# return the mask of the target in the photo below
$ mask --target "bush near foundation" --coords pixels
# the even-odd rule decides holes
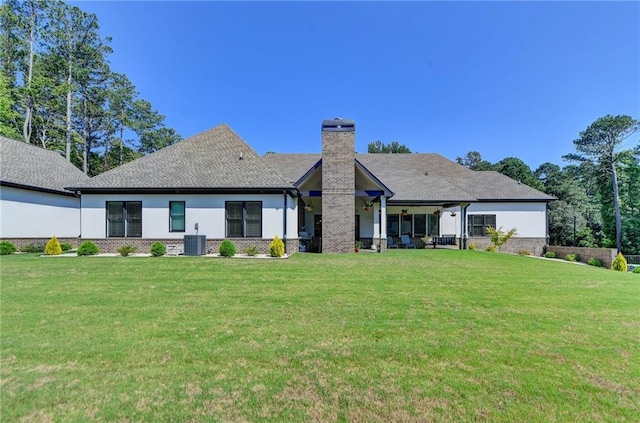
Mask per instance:
[[[276,235],[271,243],[270,242],[269,249],[269,255],[272,257],[282,257],[284,254],[284,244],[282,240],[277,236]]]
[[[133,254],[137,251],[137,247],[130,245],[127,244],[118,248],[118,252],[121,256],[125,257],[129,255],[129,254]]]
[[[249,256],[255,256],[259,254],[259,249],[257,248],[258,247],[254,245],[249,247],[245,250],[245,254]]]
[[[35,244],[31,243],[26,245],[21,248],[21,251],[27,253],[43,253],[45,249],[46,244]]]
[[[236,254],[237,250],[235,245],[234,245],[232,241],[226,239],[222,241],[222,242],[219,249],[219,253],[221,256],[228,257],[232,257]]]
[[[0,244],[0,255],[8,255],[13,253],[17,251],[17,250],[16,246],[12,243],[8,241],[1,241]]]
[[[62,249],[60,243],[54,235],[48,242],[45,247],[45,254],[50,255],[58,255],[62,254]]]
[[[93,242],[91,241],[86,241],[82,243],[81,243],[77,250],[77,255],[80,256],[86,256],[99,254],[99,249],[97,245]]]
[[[166,254],[166,248],[164,244],[160,242],[154,242],[151,247],[150,254],[151,252],[152,257],[156,257],[163,256]]]
[[[556,253],[554,252],[548,252],[544,254],[544,257],[547,258],[556,258]]]
[[[65,242],[60,244],[62,251],[65,252],[71,250],[73,248],[71,244]]]

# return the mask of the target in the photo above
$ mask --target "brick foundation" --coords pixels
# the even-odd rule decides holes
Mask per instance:
[[[101,253],[117,253],[117,249],[124,245],[131,245],[137,247],[137,253],[149,253],[152,244],[156,242],[160,242],[166,245],[171,244],[183,245],[183,239],[153,239],[131,238],[113,238],[91,239],[69,238],[58,238],[60,243],[69,242],[75,250],[83,241],[93,241],[99,248]],[[255,246],[258,248],[259,254],[268,254],[268,248],[273,239],[235,238],[228,238],[236,245],[237,253],[242,254],[248,247]],[[19,250],[23,247],[29,244],[46,244],[50,238],[3,238],[2,241],[9,241],[15,244]],[[285,243],[285,252],[290,255],[298,251],[299,245],[299,239],[288,239]],[[223,239],[207,239],[207,250],[214,253],[218,253],[220,245]]]

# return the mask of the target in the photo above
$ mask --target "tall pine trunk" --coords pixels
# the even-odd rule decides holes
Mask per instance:
[[[619,193],[617,177],[617,173],[616,169],[615,162],[612,155],[610,158],[611,162],[612,180],[613,190],[613,194],[615,221],[615,227],[616,245],[617,251],[619,254],[622,250],[621,241],[621,234],[622,230],[621,221],[621,216],[619,200]]]
[[[90,130],[89,125],[88,109],[86,97],[83,101],[83,112],[84,116],[83,135],[83,169],[84,174],[87,175],[88,173],[88,151],[90,147],[88,139],[89,139],[89,134]]]
[[[33,76],[34,56],[35,54],[34,49],[35,37],[36,15],[36,7],[32,2],[31,5],[30,27],[29,44],[29,62],[27,74],[26,89],[25,119],[23,125],[23,138],[26,143],[30,143],[30,140],[32,132],[33,102],[31,89],[31,85]]]
[[[71,108],[72,90],[71,86],[72,80],[72,68],[71,59],[69,58],[68,68],[67,83],[66,108],[66,118],[65,141],[65,154],[66,158],[70,163],[71,157]]]

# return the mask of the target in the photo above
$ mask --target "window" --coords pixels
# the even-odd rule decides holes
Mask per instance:
[[[142,202],[106,202],[107,214],[107,237],[142,237]]]
[[[185,201],[170,201],[169,204],[169,232],[185,232]]]
[[[428,217],[428,235],[431,236],[439,236],[439,218],[433,214],[429,214]]]
[[[387,235],[390,236],[399,236],[399,215],[395,214],[396,215],[387,215]]]
[[[424,237],[427,233],[426,228],[427,230],[427,221],[426,214],[418,214],[414,215],[414,236],[420,238]]]
[[[256,201],[252,202],[226,202],[226,237],[262,237],[262,202]]]
[[[409,214],[405,214],[407,215],[401,215],[401,234],[404,235],[406,234],[411,236],[412,234],[412,219],[413,215]]]
[[[468,232],[469,236],[486,236],[486,228],[489,226],[496,227],[496,215],[468,215]]]

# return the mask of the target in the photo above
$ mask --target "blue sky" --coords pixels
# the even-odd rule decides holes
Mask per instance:
[[[534,168],[547,161],[565,165],[560,156],[574,151],[572,140],[594,120],[607,114],[626,114],[640,119],[640,2],[242,2],[86,1],[72,3],[98,15],[102,34],[113,37],[111,62],[113,70],[127,74],[145,99],[166,116],[166,124],[187,137],[226,122],[258,152],[320,152],[320,121],[338,116],[356,120],[356,151],[365,153],[368,143],[377,140],[406,144],[413,152],[434,152],[453,159],[475,149],[491,162],[515,155]],[[636,145],[637,136],[627,146]]]

